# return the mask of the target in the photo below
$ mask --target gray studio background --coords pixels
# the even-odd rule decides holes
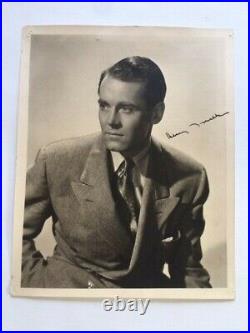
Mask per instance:
[[[182,34],[169,34],[169,38],[158,38],[147,34],[143,37],[137,38],[133,36],[121,38],[117,36],[105,35],[101,33],[96,37],[75,35],[40,35],[32,36],[31,49],[28,152],[28,166],[32,164],[40,147],[56,140],[87,134],[99,130],[97,98],[97,85],[101,71],[122,58],[133,55],[140,55],[149,57],[159,65],[165,75],[168,87],[165,115],[161,123],[154,128],[153,133],[158,139],[187,153],[205,165],[210,183],[210,195],[205,207],[206,228],[202,240],[202,244],[204,256],[202,262],[211,275],[211,282],[214,287],[226,287],[226,257],[227,205],[225,197],[227,190],[227,168],[226,123],[232,114],[214,120],[200,127],[188,127],[191,122],[200,122],[210,117],[215,113],[227,113],[225,83],[227,79],[225,64],[225,46],[220,38],[200,38],[198,34],[193,34],[189,32]],[[45,255],[50,255],[53,250],[54,242],[51,232],[51,222],[48,220],[42,233],[37,239],[37,246]],[[181,135],[169,140],[165,132],[173,133],[188,129],[191,133]]]

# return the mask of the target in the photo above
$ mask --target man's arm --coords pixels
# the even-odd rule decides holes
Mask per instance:
[[[208,272],[203,267],[200,262],[202,258],[202,251],[201,249],[200,238],[204,230],[205,224],[203,213],[203,205],[207,199],[209,192],[208,182],[205,169],[203,169],[201,175],[198,189],[195,195],[190,209],[187,211],[183,221],[180,226],[181,237],[179,245],[174,258],[170,264],[169,262],[169,272],[172,280],[173,280],[177,287],[192,288],[211,288],[209,281],[210,278]]]
[[[45,149],[41,149],[38,154],[34,165],[28,170],[26,180],[26,185],[25,208],[24,214],[23,237],[22,271],[22,287],[42,286],[42,272],[44,267],[45,261],[41,253],[36,249],[35,245],[34,238],[38,236],[42,229],[44,224],[48,217],[50,217],[52,212],[46,174],[46,156]]]

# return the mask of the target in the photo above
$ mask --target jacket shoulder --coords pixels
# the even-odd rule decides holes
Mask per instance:
[[[161,144],[162,160],[167,176],[168,183],[172,191],[173,195],[181,196],[186,201],[193,201],[200,200],[201,197],[204,202],[207,197],[209,192],[209,188],[207,176],[206,171],[203,165],[191,157],[175,148]]]
[[[98,134],[91,134],[89,135],[64,139],[60,140],[50,143],[42,148],[44,153],[47,158],[58,156],[56,157],[73,157],[73,156],[83,152],[88,152],[91,148],[97,139],[98,138]]]
[[[170,146],[165,145],[161,143],[162,151],[167,163],[173,165],[175,169],[179,171],[180,173],[189,174],[197,174],[201,173],[205,169],[203,165],[199,162],[187,154],[177,149]]]
[[[93,146],[101,135],[95,134],[73,138],[65,139],[51,143],[42,148],[39,154],[39,160],[43,159],[45,161],[47,178],[50,185],[62,186],[63,182],[63,179],[79,179],[90,152]]]

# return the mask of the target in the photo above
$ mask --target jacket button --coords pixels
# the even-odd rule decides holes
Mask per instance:
[[[90,280],[88,280],[88,289],[91,288],[95,287],[94,286],[93,282]]]

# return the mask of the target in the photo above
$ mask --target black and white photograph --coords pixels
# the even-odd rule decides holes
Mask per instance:
[[[11,289],[14,296],[79,297],[104,297],[115,295],[161,299],[234,299],[234,154],[233,35],[232,30],[149,27],[51,26],[26,26],[23,31],[20,85],[15,197],[14,246]]]

